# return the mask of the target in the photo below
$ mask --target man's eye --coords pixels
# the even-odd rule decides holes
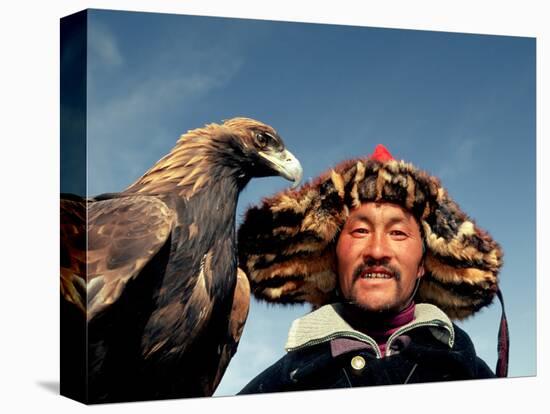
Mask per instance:
[[[403,231],[399,230],[392,230],[391,232],[390,230],[390,235],[397,237],[406,237],[407,235],[408,234]]]
[[[351,233],[356,234],[368,234],[368,229],[364,228],[358,228],[351,231],[353,232]]]

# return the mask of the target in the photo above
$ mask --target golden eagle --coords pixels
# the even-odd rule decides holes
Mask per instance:
[[[61,198],[61,393],[88,403],[205,396],[212,395],[237,347],[248,312],[250,290],[246,276],[237,267],[235,224],[237,200],[240,192],[251,178],[278,175],[298,183],[302,174],[300,163],[287,149],[275,129],[249,118],[235,118],[220,124],[210,124],[183,135],[172,150],[123,192],[106,194],[86,199],[64,193]]]

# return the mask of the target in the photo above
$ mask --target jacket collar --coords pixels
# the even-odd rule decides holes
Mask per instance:
[[[379,351],[376,341],[369,336],[352,328],[340,315],[341,304],[333,303],[322,307],[294,321],[291,326],[285,347],[286,351],[290,351],[311,346],[338,338],[350,338],[363,341]],[[387,343],[389,348],[393,339],[411,330],[421,327],[428,327],[436,339],[451,347],[454,343],[454,328],[448,316],[436,306],[429,304],[416,304],[413,320],[399,329],[389,338]]]

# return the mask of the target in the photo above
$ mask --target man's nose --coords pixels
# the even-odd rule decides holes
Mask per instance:
[[[389,258],[391,255],[391,250],[388,241],[387,237],[381,233],[374,233],[369,239],[364,248],[363,252],[363,256],[365,259],[370,258],[375,260],[379,260]]]

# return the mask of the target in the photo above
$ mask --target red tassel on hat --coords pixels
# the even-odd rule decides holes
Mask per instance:
[[[381,162],[385,162],[394,159],[390,152],[381,144],[378,144],[375,149],[373,153],[370,157],[372,159],[377,160]]]

